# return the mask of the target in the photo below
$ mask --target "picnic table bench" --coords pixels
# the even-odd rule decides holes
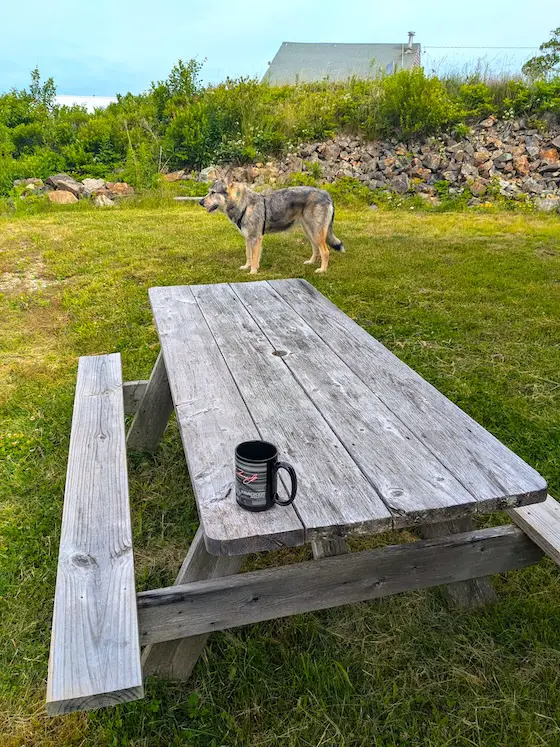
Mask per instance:
[[[46,708],[53,715],[142,698],[144,676],[151,674],[186,680],[212,631],[443,584],[455,602],[471,607],[495,598],[488,576],[536,563],[545,552],[560,562],[560,510],[538,473],[303,280],[151,288],[149,294],[161,348],[149,381],[122,383],[119,354],[80,358],[72,427],[55,598]],[[155,450],[174,408],[201,524],[173,586],[136,594],[125,449]],[[246,512],[235,502],[233,456],[235,444],[252,438],[272,441],[297,470],[299,489],[295,504],[261,513]],[[314,560],[239,574],[245,554],[311,543]],[[406,527],[416,529],[422,540],[350,554],[345,537],[354,534],[373,534]],[[516,524],[475,530],[473,517],[505,509]],[[125,440],[124,411],[135,415]]]

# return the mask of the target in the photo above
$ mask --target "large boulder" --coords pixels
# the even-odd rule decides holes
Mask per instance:
[[[210,182],[214,181],[219,178],[217,166],[212,165],[203,169],[199,172],[198,181],[203,182]]]
[[[548,213],[560,210],[560,196],[547,196],[549,197],[539,198],[535,199],[534,203],[535,207],[538,211]]]
[[[107,207],[114,206],[114,202],[105,192],[101,192],[93,196],[92,200],[92,204],[97,207]]]
[[[68,175],[64,173],[54,175],[47,178],[46,183],[52,186],[57,190],[66,191],[78,198],[84,193],[84,186]]]
[[[31,185],[38,188],[43,188],[44,184],[42,180],[37,178],[28,178],[26,179],[18,179],[14,180],[13,185],[15,187],[21,186],[26,187]]]
[[[105,186],[108,191],[110,192],[112,197],[124,197],[133,195],[135,191],[133,187],[125,182],[107,182]]]
[[[101,179],[87,178],[81,181],[84,188],[84,194],[89,197],[99,190],[103,189],[105,185],[105,180]]]
[[[63,190],[53,190],[48,193],[48,199],[52,202],[58,204],[73,204],[78,202],[78,198],[73,194],[69,191]]]
[[[163,179],[168,182],[175,182],[183,180],[187,178],[187,172],[184,170],[180,170],[174,172],[163,174]]]
[[[393,177],[390,181],[390,186],[392,190],[400,194],[403,194],[409,191],[410,185],[409,179],[406,174],[402,173]]]

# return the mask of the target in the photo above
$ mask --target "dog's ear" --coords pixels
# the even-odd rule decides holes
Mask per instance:
[[[220,194],[227,194],[228,187],[227,183],[222,180],[223,179],[218,179],[213,182],[212,187],[212,191],[216,192]]]

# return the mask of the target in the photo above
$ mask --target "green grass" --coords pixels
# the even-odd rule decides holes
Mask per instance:
[[[551,561],[495,579],[500,601],[494,607],[472,613],[446,609],[441,593],[433,590],[258,625],[215,635],[188,685],[149,681],[146,700],[122,707],[50,720],[43,714],[50,622],[77,356],[121,351],[125,379],[147,378],[159,349],[146,294],[150,285],[237,281],[244,251],[240,237],[221,216],[206,216],[198,207],[164,203],[103,211],[62,209],[39,215],[0,220],[0,267],[4,292],[0,299],[0,418],[0,743],[3,747],[24,746],[264,745],[342,747],[435,746],[532,747],[560,744],[560,574]],[[300,233],[266,238],[261,278],[303,276],[541,472],[560,495],[560,322],[560,250],[558,217],[501,213],[486,215],[371,211],[338,209],[336,230],[348,249],[345,255],[333,255],[328,275],[320,277],[301,262],[311,253]],[[171,583],[196,528],[196,514],[177,429],[172,422],[157,456],[133,455],[129,466],[138,588]],[[280,562],[291,562],[309,553],[304,549],[280,553]],[[248,559],[250,568],[279,560],[261,556]]]

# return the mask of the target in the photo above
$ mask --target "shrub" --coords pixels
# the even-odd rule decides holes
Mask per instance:
[[[487,84],[482,82],[476,82],[474,83],[468,83],[460,86],[458,93],[460,106],[464,108],[464,116],[469,117],[484,117],[496,111],[496,106],[493,100],[492,93]]]
[[[421,68],[405,70],[386,77],[382,80],[379,92],[375,94],[375,98],[369,118],[365,125],[365,133],[370,136],[388,136],[396,134],[405,139],[415,136],[432,134],[445,128],[459,118],[460,110],[456,103],[452,100],[443,84],[436,78],[427,78]]]

